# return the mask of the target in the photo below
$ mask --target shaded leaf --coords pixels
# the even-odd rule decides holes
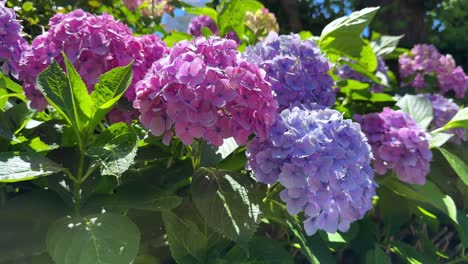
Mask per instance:
[[[447,150],[442,148],[438,148],[440,152],[441,152],[448,162],[452,168],[466,185],[468,185],[468,167],[464,161],[454,154],[453,154]]]
[[[433,114],[432,105],[428,98],[420,97],[413,95],[409,95],[407,94],[399,100],[396,104],[403,111],[411,115],[412,118],[415,119],[418,124],[422,129],[427,130],[427,129],[433,118]]]

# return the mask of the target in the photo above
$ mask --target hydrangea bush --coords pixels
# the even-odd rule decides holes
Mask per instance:
[[[389,263],[465,263],[468,203],[466,137],[468,110],[463,104],[467,83],[463,69],[448,55],[441,55],[431,44],[417,45],[411,51],[396,47],[399,37],[376,34],[369,40],[363,38],[361,30],[368,27],[379,8],[366,8],[334,21],[325,27],[320,35],[304,32],[278,35],[274,15],[256,0],[220,1],[197,7],[177,1],[125,1],[121,4],[93,1],[75,2],[74,6],[103,13],[96,14],[54,6],[52,11],[60,10],[44,28],[44,32],[27,44],[14,10],[21,10],[20,14],[37,13],[37,4],[25,1],[20,8],[0,0],[0,61],[3,71],[0,77],[0,263],[111,263],[116,264],[139,263]],[[186,32],[164,32],[155,13],[143,17],[139,12],[167,3],[197,15]],[[390,71],[398,58],[401,78]],[[152,32],[158,28],[158,34],[138,35],[133,32]],[[229,34],[239,37],[241,42],[230,39]]]

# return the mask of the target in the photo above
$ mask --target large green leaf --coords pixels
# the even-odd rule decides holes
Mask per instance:
[[[399,100],[396,104],[403,111],[411,115],[416,121],[420,127],[426,130],[433,118],[433,114],[432,105],[430,101],[426,98],[407,94]]]
[[[169,192],[150,185],[142,185],[141,183],[135,182],[136,183],[125,184],[118,187],[113,195],[100,195],[89,200],[85,206],[89,210],[95,209],[105,208],[107,209],[122,208],[128,209],[129,208],[144,210],[155,211],[170,210],[179,206],[182,201],[182,198]]]
[[[430,148],[437,148],[441,146],[447,142],[453,135],[454,134],[450,134],[439,132],[441,133],[436,133],[432,134],[430,140],[429,138],[429,142]]]
[[[377,60],[371,46],[367,41],[363,40],[360,36],[362,32],[369,24],[375,15],[379,8],[375,7],[373,8],[367,8],[354,12],[348,16],[339,18],[333,21],[324,28],[322,32],[318,43],[321,49],[328,55],[330,59],[335,60],[341,56],[345,56],[358,61],[360,65],[370,72],[374,72],[377,67]]]
[[[89,110],[92,104],[90,97],[87,92],[86,87],[82,85],[82,81],[76,79],[80,78],[71,64],[69,64],[67,70],[70,75],[68,77],[61,69],[58,63],[55,60],[51,65],[38,76],[36,85],[47,100],[65,119],[73,128],[82,133],[82,131],[89,121]]]
[[[94,129],[94,126],[103,119],[104,116],[108,113],[121,97],[124,93],[130,84],[132,80],[132,67],[133,63],[131,63],[126,66],[122,67],[117,67],[103,74],[99,78],[99,82],[95,86],[94,90],[91,94],[91,98],[93,103],[93,110],[94,114],[92,124],[90,125],[90,129]]]
[[[384,56],[392,53],[397,47],[399,42],[403,36],[404,35],[396,36],[390,36],[384,35],[379,38],[375,41],[370,43],[374,51],[377,56]]]
[[[222,7],[218,17],[218,27],[220,32],[220,36],[223,36],[229,32],[229,31],[234,30],[236,34],[240,37],[244,34],[245,23],[244,21],[245,17],[245,13],[248,11],[254,12],[259,9],[263,8],[263,6],[260,2],[253,0],[232,0],[230,1],[223,1]]]
[[[281,242],[258,236],[254,236],[249,242],[248,245],[248,255],[245,249],[238,245],[237,245],[228,252],[228,254],[222,259],[231,263],[239,263],[242,261],[246,263],[260,263],[283,264],[294,264],[293,257],[289,254],[281,243]]]
[[[0,263],[6,264],[9,263],[27,263],[21,262],[15,260],[47,252],[45,240],[47,229],[53,222],[67,213],[68,209],[61,198],[55,193],[49,190],[33,190],[35,191],[19,194],[14,198],[6,201],[4,205],[0,206]]]
[[[170,211],[163,211],[162,216],[167,234],[167,238],[172,255],[178,264],[183,264],[206,263],[208,244],[208,239],[198,228],[192,221],[181,218]]]
[[[446,129],[454,128],[459,127],[467,128],[468,130],[468,107],[462,109],[443,127]]]
[[[367,253],[365,257],[366,261],[364,262],[367,264],[391,264],[391,260],[389,256],[378,246],[380,245],[375,245],[375,247],[373,250],[369,250]]]
[[[195,173],[192,180],[191,191],[193,200],[197,208],[207,223],[218,233],[232,240],[242,243],[247,243],[256,230],[260,212],[258,204],[255,197],[253,182],[245,175],[233,172],[208,168],[200,168]]]
[[[4,152],[0,154],[0,182],[14,182],[31,180],[41,176],[45,176],[59,172],[64,170],[64,168],[51,160],[35,152]]]
[[[85,153],[89,156],[98,158],[102,163],[102,169],[101,171],[102,175],[110,175],[119,176],[129,168],[132,164],[136,155],[137,147],[137,136],[131,127],[123,122],[114,124],[104,131],[88,149]]]
[[[0,87],[2,87],[6,88],[11,91],[15,93],[23,93],[23,88],[18,84],[2,73],[0,71]]]
[[[57,264],[127,264],[132,262],[136,256],[138,252],[140,240],[140,233],[137,226],[126,216],[109,213],[97,214],[79,218],[64,217],[53,224],[49,229],[46,242],[49,253]]]
[[[402,259],[406,262],[404,263],[413,264],[433,264],[438,263],[437,260],[432,259],[420,253],[413,247],[403,242],[397,241],[393,243],[393,247],[390,249],[394,252]]]
[[[190,7],[188,8],[184,8],[184,12],[185,10],[188,14],[189,13],[197,15],[204,15],[212,18],[217,24],[218,14],[215,9],[208,7]]]
[[[424,185],[410,185],[402,182],[398,180],[394,177],[389,177],[381,183],[397,194],[412,200],[428,204],[434,207],[442,212],[450,218],[457,224],[457,213],[456,206],[453,200],[450,196],[443,193],[441,191],[435,184],[428,180],[426,182]]]
[[[441,152],[448,162],[452,168],[466,185],[468,185],[468,167],[464,161],[454,154],[453,154],[447,150],[442,148],[438,148],[440,152]]]
[[[201,165],[202,166],[207,167],[214,166],[218,163],[223,160],[239,147],[232,136],[231,138],[224,139],[222,146],[217,147],[213,146],[205,141],[202,142]]]
[[[11,140],[15,139],[15,134],[25,127],[27,123],[32,117],[34,115],[34,111],[33,111],[28,107],[27,103],[21,103],[14,105],[8,109],[4,112],[0,112],[0,136],[6,139]]]

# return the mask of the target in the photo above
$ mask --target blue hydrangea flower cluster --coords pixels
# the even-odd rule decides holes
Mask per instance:
[[[340,67],[339,67],[337,71],[337,75],[342,78],[345,79],[351,79],[359,81],[365,83],[371,83],[371,85],[369,89],[371,92],[375,92],[378,93],[383,92],[384,88],[384,86],[373,82],[372,80],[358,72],[354,70],[350,67],[348,65],[344,65]],[[376,72],[382,75],[387,77],[387,72],[388,68],[385,63],[384,59],[380,57],[378,57],[378,66]]]
[[[332,106],[335,102],[335,93],[333,89],[333,81],[328,72],[330,68],[330,63],[323,55],[321,51],[313,40],[301,40],[300,36],[296,34],[278,36],[277,32],[270,32],[268,36],[264,42],[260,42],[252,47],[248,47],[244,55],[248,60],[257,64],[267,72],[266,79],[271,83],[281,110],[288,108],[292,104],[306,104],[315,103],[327,107]]]
[[[284,110],[278,115],[274,124],[270,129],[268,140],[263,142],[256,138],[247,144],[248,169],[253,170],[255,176],[259,182],[270,184],[279,181],[285,188],[280,194],[280,198],[286,203],[288,212],[293,215],[303,211],[306,219],[304,225],[307,234],[313,235],[318,229],[333,233],[338,230],[347,231],[351,223],[363,217],[372,206],[372,198],[375,194],[376,184],[373,179],[373,171],[370,165],[372,156],[370,147],[365,136],[361,131],[359,124],[343,119],[342,114],[335,110],[316,107],[295,106]]]

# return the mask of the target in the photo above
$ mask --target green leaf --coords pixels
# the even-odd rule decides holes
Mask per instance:
[[[343,81],[338,83],[339,86],[342,87],[341,91],[344,92],[348,91],[349,90],[367,90],[370,86],[370,84],[368,83],[361,82],[357,80],[349,79]]]
[[[376,70],[377,66],[377,59],[369,43],[360,37],[361,33],[369,24],[375,15],[379,8],[377,6],[372,8],[365,8],[359,11],[354,12],[348,16],[339,18],[333,21],[324,28],[321,34],[318,44],[323,51],[330,57],[333,61],[342,56],[345,56],[355,60],[368,71],[372,72]],[[332,55],[333,59],[329,56]]]
[[[24,2],[22,5],[22,9],[26,12],[32,11],[33,9],[33,3],[32,3],[28,1]]]
[[[33,190],[35,191],[18,194],[18,192],[13,199],[8,200],[1,206],[0,229],[0,263],[23,263],[14,259],[23,259],[27,257],[47,252],[45,241],[47,229],[51,224],[59,218],[68,213],[68,209],[61,198],[54,192],[47,190]]]
[[[168,35],[166,35],[163,39],[167,46],[169,47],[173,47],[174,44],[183,40],[190,40],[194,37],[190,35],[189,34],[175,31],[173,32],[172,32]]]
[[[79,132],[83,132],[82,131],[88,121],[88,116],[84,113],[89,113],[89,108],[92,104],[85,86],[84,88],[80,83],[81,82],[75,79],[80,77],[74,74],[75,70],[72,65],[66,70],[73,76],[74,80],[69,79],[65,73],[61,69],[58,63],[55,60],[48,68],[39,74],[36,85],[47,100],[65,119],[73,128]],[[76,87],[71,86],[76,84]],[[67,60],[64,55],[65,60]]]
[[[426,98],[407,94],[399,100],[396,104],[403,111],[411,115],[411,117],[415,119],[418,124],[422,129],[426,130],[431,122],[433,118],[433,114],[432,105],[430,101]]]
[[[167,238],[172,255],[178,264],[206,263],[206,258],[208,246],[208,239],[198,228],[193,222],[181,218],[170,211],[164,211],[162,215],[167,234]]]
[[[405,243],[398,241],[397,241],[393,243],[393,247],[390,249],[394,252],[403,260],[407,263],[410,264],[433,264],[437,263],[437,261],[426,256],[420,253],[415,249],[411,246]]]
[[[371,93],[370,101],[375,103],[380,102],[393,102],[396,100],[393,97],[388,94],[384,93]]]
[[[109,213],[97,214],[79,218],[64,217],[53,224],[48,231],[46,242],[49,253],[57,264],[127,264],[132,262],[138,253],[140,238],[140,233],[137,226],[126,216]]]
[[[150,185],[144,185],[137,183],[125,184],[118,187],[113,195],[103,195],[92,198],[88,201],[85,207],[89,209],[93,209],[106,208],[106,209],[123,208],[127,209],[129,208],[142,210],[155,211],[170,210],[180,205],[182,201],[182,198],[162,189],[154,187]]]
[[[15,105],[8,109],[4,112],[0,112],[0,137],[10,140],[14,140],[16,134],[26,126],[27,122],[31,119],[35,112],[28,107],[27,103],[21,103]]]
[[[133,63],[131,63],[126,66],[122,67],[117,67],[99,76],[99,82],[95,86],[94,90],[91,94],[91,99],[93,103],[93,120],[90,126],[91,131],[97,125],[112,108],[122,96],[130,84],[132,80],[132,67]]]
[[[467,128],[468,130],[468,107],[460,110],[444,127],[444,129],[448,129],[460,127]]]
[[[260,212],[258,204],[254,196],[254,189],[253,182],[249,180],[248,176],[233,172],[213,169],[199,168],[195,173],[192,179],[191,190],[192,197],[195,205],[209,226],[210,226],[218,233],[230,239],[240,243],[247,243],[256,230]]]
[[[298,33],[302,40],[305,40],[310,38],[314,36],[313,35],[310,31],[301,31]]]
[[[440,190],[435,184],[428,180],[426,182],[424,185],[410,185],[402,182],[398,180],[394,177],[389,177],[381,183],[397,194],[407,198],[413,200],[421,202],[426,203],[436,208],[449,217],[457,224],[457,215],[456,206],[453,200],[450,196],[443,193]]]
[[[214,166],[223,160],[233,152],[239,147],[233,137],[224,139],[223,143],[220,147],[213,146],[205,141],[202,142],[201,165],[201,166],[206,167]]]
[[[18,84],[2,73],[0,71],[0,87],[2,87],[6,88],[11,91],[15,93],[20,93],[18,94],[24,93],[22,86]]]
[[[0,154],[0,182],[14,182],[31,180],[38,177],[50,175],[65,170],[60,165],[45,157],[37,153],[31,152],[32,153],[20,152],[4,152]]]
[[[131,127],[124,123],[116,123],[111,126],[102,133],[98,137],[94,143],[86,152],[87,156],[96,157],[101,161],[103,167],[101,171],[101,175],[110,175],[119,176],[129,168],[132,164],[136,155],[137,147],[137,136]]]
[[[468,214],[461,211],[458,211],[457,218],[459,225],[457,225],[457,228],[460,234],[460,240],[461,240],[464,247],[464,248],[468,248]]]
[[[403,37],[403,35],[397,36],[390,36],[384,35],[379,38],[375,41],[371,42],[371,45],[374,51],[377,56],[384,56],[392,53],[397,47],[399,42]]]
[[[447,150],[442,148],[438,148],[440,152],[441,152],[448,162],[452,168],[457,174],[460,178],[465,184],[466,185],[468,185],[468,167],[464,161],[454,154],[453,154]]]
[[[203,15],[207,16],[211,18],[217,23],[218,18],[218,14],[215,9],[208,7],[190,7],[188,8],[184,8],[184,12],[185,10],[188,14],[189,13],[197,15]]]
[[[365,260],[366,259],[365,263],[368,264],[377,264],[375,263],[382,264],[390,264],[392,263],[390,257],[376,244],[373,250],[369,250],[366,254]]]
[[[437,148],[441,146],[447,142],[453,135],[454,134],[440,133],[434,133],[436,134],[432,134],[430,139],[429,140],[430,148]]]
[[[400,231],[401,226],[408,222],[412,215],[408,205],[408,200],[401,196],[396,194],[384,186],[377,189],[378,198],[379,196],[377,207],[378,212],[382,219],[385,235],[388,237],[395,234],[396,232]],[[395,206],[396,203],[400,206]]]
[[[249,263],[260,263],[283,264],[294,264],[293,257],[289,253],[283,246],[279,241],[273,240],[264,237],[256,236],[249,241],[248,246],[248,250],[249,254],[247,254],[246,250],[239,245],[237,245],[229,251],[223,260],[228,261],[230,263],[238,263],[242,261]]]
[[[245,13],[248,11],[254,12],[259,9],[263,8],[263,6],[260,2],[253,0],[232,0],[228,2],[224,1],[224,4],[222,5],[222,9],[219,13],[218,20],[219,35],[223,36],[229,32],[229,31],[234,30],[237,35],[241,37],[244,33],[245,23],[244,21],[245,17]]]

